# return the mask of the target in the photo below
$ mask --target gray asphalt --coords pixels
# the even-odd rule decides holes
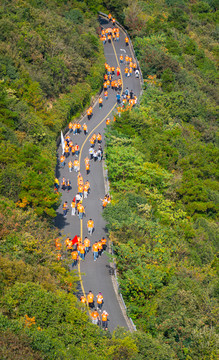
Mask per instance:
[[[80,171],[84,180],[88,179],[91,185],[91,191],[87,199],[83,200],[86,215],[83,220],[83,234],[81,234],[79,217],[71,215],[71,202],[77,192],[77,175],[75,172],[69,173],[67,164],[70,158],[74,160],[74,157],[70,156],[67,160],[65,167],[61,168],[58,159],[57,170],[57,176],[61,182],[62,178],[70,179],[72,188],[69,192],[61,190],[62,196],[62,202],[57,211],[57,216],[55,220],[55,224],[60,230],[60,234],[65,237],[70,236],[71,239],[76,235],[82,235],[82,240],[86,235],[91,241],[91,245],[97,240],[107,236],[106,224],[101,214],[102,208],[100,198],[103,198],[105,194],[102,162],[95,161],[90,161],[90,173],[86,175],[84,162],[84,158],[88,156],[88,150],[90,146],[89,140],[92,133],[101,133],[103,137],[102,147],[104,148],[104,132],[106,128],[105,120],[108,116],[112,119],[116,109],[112,110],[116,102],[116,92],[109,88],[109,96],[107,101],[102,94],[103,107],[100,111],[98,104],[94,106],[92,119],[88,121],[86,116],[82,119],[81,124],[86,122],[88,126],[88,134],[86,137],[83,133],[74,136],[71,132],[71,138],[74,144],[76,143],[81,147],[83,146],[81,153]],[[114,290],[110,273],[110,266],[108,257],[105,253],[94,263],[91,250],[87,255],[84,261],[80,262],[83,285],[86,294],[91,290],[96,296],[100,290],[104,298],[103,310],[105,309],[109,315],[109,330],[113,331],[118,325],[127,328],[127,324],[123,315]],[[114,50],[115,49],[118,59],[121,53],[125,56],[125,52],[130,56],[132,56],[129,46],[125,47],[124,35],[122,30],[120,30],[120,42],[114,41],[114,48],[111,43],[104,44],[104,51],[107,63],[111,66],[118,66]],[[141,88],[139,79],[135,78],[134,73],[131,77],[126,78],[124,72],[125,64],[121,65],[123,81],[123,89],[129,88],[129,90],[133,89],[134,93],[139,96]],[[91,218],[93,219],[95,229],[92,236],[88,236],[86,223]],[[66,217],[63,216],[62,205],[64,201],[68,201],[69,210]],[[100,18],[101,26],[105,28],[112,27],[107,20]],[[57,155],[59,160],[62,150],[60,145]],[[95,150],[99,146],[95,144]]]

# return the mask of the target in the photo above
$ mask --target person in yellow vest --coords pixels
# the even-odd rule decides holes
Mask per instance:
[[[70,172],[72,172],[73,164],[71,160],[68,162],[69,173]]]
[[[95,308],[94,310],[91,314],[92,323],[96,325],[98,325],[98,324],[100,320],[100,318],[99,314]]]
[[[103,105],[103,100],[101,96],[99,99],[99,109],[101,109]]]
[[[108,328],[108,318],[109,314],[104,310],[102,314],[102,318],[101,316],[102,320],[102,324],[103,330],[107,330]]]
[[[67,191],[68,193],[71,189],[71,181],[68,179],[67,178],[66,184],[67,188]]]
[[[90,240],[86,237],[85,236],[84,242],[85,250],[85,254],[87,254],[89,252],[90,248]]]
[[[98,247],[99,249],[98,243],[96,240],[92,247],[93,254],[94,260],[95,262],[97,260],[98,256]]]
[[[62,190],[65,190],[66,188],[66,181],[64,177],[63,176],[61,186]]]
[[[59,186],[59,182],[58,178],[55,178],[54,183],[54,190],[57,194],[58,192]]]
[[[90,290],[87,296],[87,299],[88,305],[91,309],[92,308],[94,307],[94,296],[91,290]]]
[[[85,123],[84,122],[83,127],[84,135],[87,135],[87,131],[88,127],[87,129],[87,124]]]
[[[103,303],[103,296],[101,292],[99,292],[96,297],[97,297],[97,307],[99,311],[101,311]]]
[[[78,261],[78,253],[75,249],[74,251],[72,251],[71,255],[73,262],[72,263],[72,267],[76,266]]]
[[[67,216],[68,204],[66,200],[63,204],[63,214],[65,218]]]

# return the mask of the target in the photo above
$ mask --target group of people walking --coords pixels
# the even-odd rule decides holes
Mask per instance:
[[[93,108],[91,105],[87,110],[87,124],[86,120],[82,126],[79,122],[70,122],[68,127],[69,131],[64,140],[63,152],[60,158],[60,168],[64,169],[67,165],[69,174],[69,178],[62,177],[60,185],[58,178],[55,179],[54,186],[55,193],[60,190],[70,192],[72,189],[72,182],[75,177],[72,173],[77,175],[77,192],[70,203],[71,211],[71,216],[78,216],[81,222],[86,215],[83,200],[88,198],[90,191],[90,183],[88,179],[85,182],[80,171],[81,167],[80,160],[80,147],[78,143],[78,135],[82,134],[88,136],[88,125],[93,116]],[[99,96],[98,102],[100,111],[109,97],[109,89],[115,90],[117,103],[124,108],[128,106],[132,107],[137,102],[137,98],[133,91],[127,88],[123,92],[122,72],[127,77],[132,76],[133,71],[137,77],[139,72],[136,64],[129,55],[124,56],[121,54],[119,58],[119,63],[117,67],[105,63],[106,72],[104,76],[103,91],[103,96]],[[84,261],[89,252],[92,251],[94,263],[99,258],[106,249],[107,245],[107,241],[104,236],[99,240],[93,241],[92,245],[90,238],[93,234],[95,229],[93,220],[90,217],[87,221],[87,235],[83,240],[76,234],[72,240],[68,236],[65,240],[65,251],[71,254],[72,264],[72,268],[76,267],[80,260]],[[100,291],[96,297],[97,306],[94,305],[94,295],[90,290],[87,296],[81,296],[81,302],[87,304],[91,312],[90,313],[93,324],[101,325],[104,330],[108,330],[108,314],[106,310],[102,311],[103,300],[103,296]],[[89,140],[90,146],[88,153],[84,160],[85,171],[87,176],[90,174],[90,165],[91,161],[95,162],[101,161],[103,157],[102,140],[102,136],[99,131],[97,134],[93,133]],[[120,41],[120,33],[114,18],[109,15],[109,22],[112,22],[113,28],[102,29],[101,36],[103,43],[114,41]],[[106,194],[101,200],[103,210],[111,201],[110,194]],[[63,244],[58,238],[55,242],[56,249],[59,251],[57,258],[61,260],[61,251]],[[63,216],[66,218],[69,210],[68,201],[64,201],[63,206]],[[124,45],[129,46],[129,40],[126,36]],[[106,126],[111,122],[109,116],[106,120]]]

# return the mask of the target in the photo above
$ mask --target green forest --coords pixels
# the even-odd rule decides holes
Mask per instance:
[[[0,290],[0,359],[5,360],[41,359],[160,360],[216,360],[218,356],[218,205],[219,201],[218,168],[219,151],[218,146],[218,0],[144,0],[140,1],[116,0],[2,0],[0,7],[0,197]],[[90,322],[86,310],[75,297],[78,278],[74,272],[69,272],[68,262],[57,262],[54,243],[59,231],[52,225],[60,199],[54,191],[57,141],[60,130],[84,110],[101,87],[105,62],[102,45],[98,36],[98,11],[111,12],[130,34],[142,72],[144,84],[139,104],[132,110],[121,114],[107,131],[106,161],[109,175],[112,201],[104,211],[111,240],[113,241],[120,286],[128,311],[138,330],[132,334],[119,327],[113,334],[104,332]]]

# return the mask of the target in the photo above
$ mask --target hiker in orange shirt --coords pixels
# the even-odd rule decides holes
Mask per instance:
[[[64,152],[66,159],[69,155],[69,147],[67,144],[64,149]]]
[[[103,105],[103,100],[101,96],[99,99],[99,109],[101,109]]]
[[[128,37],[125,37],[125,43],[127,47],[129,45],[129,41]]]
[[[97,136],[97,140],[99,144],[102,142],[102,137],[100,133],[98,133]]]
[[[108,328],[108,316],[109,314],[104,310],[102,314],[102,326],[104,330],[107,330]]]
[[[122,65],[124,58],[122,54],[121,53],[120,58],[120,62]]]
[[[72,154],[73,157],[75,153],[75,146],[73,144],[71,148]]]
[[[94,145],[94,137],[92,136],[89,140],[89,141],[91,145],[91,147],[94,147],[95,143]]]
[[[79,256],[80,256],[82,260],[85,260],[85,248],[84,244],[81,244],[80,248],[80,252]]]
[[[83,196],[83,192],[84,188],[83,190],[83,185],[79,184],[78,187],[78,192],[81,197]]]
[[[70,252],[72,248],[72,242],[68,236],[65,241],[65,244],[67,251],[69,250]]]
[[[108,15],[108,20],[111,21],[112,20],[112,16],[110,12]]]
[[[60,160],[61,165],[64,169],[65,161],[65,156],[63,155],[61,155]]]
[[[72,267],[76,266],[78,261],[78,253],[75,249],[74,252],[73,250],[71,254],[73,262],[72,263]]]
[[[111,43],[111,41],[112,37],[110,33],[108,35],[108,42]]]
[[[97,307],[99,311],[101,311],[103,303],[103,297],[101,292],[100,291],[96,297],[97,297]]]
[[[85,165],[86,174],[88,175],[90,171],[90,165],[88,161]]]
[[[91,314],[92,323],[96,325],[98,325],[99,320],[100,322],[100,318],[99,314],[95,308],[94,310]]]
[[[125,69],[125,76],[128,77],[129,75],[129,68],[127,66]]]
[[[79,154],[79,145],[77,144],[75,144],[75,154],[77,158]]]
[[[85,123],[84,122],[83,127],[84,135],[87,135],[87,124]]]
[[[102,208],[105,209],[105,208],[108,203],[107,199],[105,196],[104,199],[100,199],[102,202]]]
[[[72,172],[73,164],[71,160],[68,162],[69,173],[70,172]]]
[[[84,185],[84,198],[87,198],[88,194],[89,186],[86,182]],[[86,167],[86,164],[85,165]]]
[[[117,74],[117,76],[120,76],[120,68],[118,67],[116,68]]]
[[[129,73],[131,77],[132,75],[133,70],[131,66],[129,69]]]
[[[108,91],[104,91],[104,96],[106,101],[108,98]]]
[[[89,251],[90,247],[90,240],[86,237],[85,236],[84,243],[85,249],[85,253],[86,255]]]
[[[101,256],[102,255],[103,245],[100,239],[97,244],[98,244],[98,256]]]
[[[94,307],[94,296],[91,290],[90,290],[87,296],[87,299],[88,305],[91,309],[92,308]]]
[[[79,219],[82,220],[85,213],[85,210],[83,205],[81,203],[79,209],[78,207],[79,215]]]
[[[77,129],[76,134],[80,134],[81,130],[81,125],[82,124],[78,123],[76,125],[76,131]]]
[[[94,223],[92,219],[89,219],[87,223],[88,234],[92,235],[94,228]]]
[[[105,251],[107,246],[107,242],[106,238],[102,237],[101,241],[102,243],[103,249],[103,253]]]
[[[87,300],[85,296],[83,294],[80,298],[81,303],[86,304]]]
[[[73,130],[73,125],[70,121],[68,126],[69,130],[69,132],[70,134]]]
[[[116,19],[114,18],[112,18],[113,27],[115,25]]]
[[[77,172],[79,171],[79,161],[76,159],[75,159],[73,164],[74,166],[74,171]]]
[[[108,118],[106,120],[106,125],[109,125],[111,120]]]
[[[99,247],[97,242],[96,240],[92,247],[93,254],[94,260],[95,262],[97,260],[98,256],[98,249]]]
[[[115,73],[115,67],[113,65],[111,68],[111,74],[114,75]]]

